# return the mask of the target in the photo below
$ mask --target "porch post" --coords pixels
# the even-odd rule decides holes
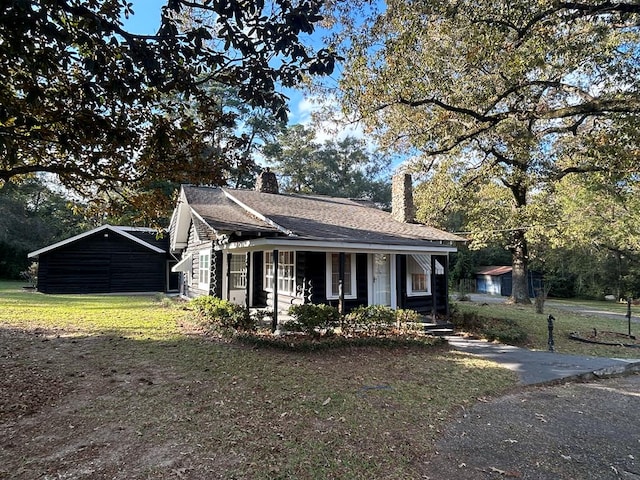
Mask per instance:
[[[225,300],[230,301],[230,293],[231,289],[230,276],[231,264],[232,254],[228,253],[226,256],[226,296]]]
[[[450,319],[450,314],[449,293],[449,276],[448,278],[449,270],[448,264],[449,262],[449,256],[448,252],[444,258],[444,267],[445,283],[446,313],[446,318],[448,322]]]
[[[273,304],[272,327],[272,333],[276,331],[278,326],[278,274],[279,252],[277,249],[273,251]]]
[[[250,298],[251,288],[250,289],[251,281],[251,274],[250,276],[251,268],[251,252],[246,252],[245,271],[245,283],[246,281],[245,290],[245,305],[248,312],[251,304]]]
[[[436,279],[435,256],[431,255],[431,273],[432,295],[432,319],[434,323],[436,322],[437,308],[437,292]]]
[[[344,252],[339,252],[339,271],[338,292],[339,296],[338,309],[340,315],[344,315],[344,285],[345,267],[346,257]]]

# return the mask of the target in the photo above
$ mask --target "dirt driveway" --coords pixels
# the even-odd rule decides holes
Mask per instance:
[[[443,433],[436,446],[437,453],[428,466],[429,478],[456,480],[507,478],[550,480],[564,479],[587,480],[617,479],[640,480],[640,374],[615,378],[586,383],[576,383],[523,389],[519,392],[484,403],[480,402],[461,414]]]

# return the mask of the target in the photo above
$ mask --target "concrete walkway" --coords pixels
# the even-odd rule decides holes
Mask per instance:
[[[519,376],[521,385],[529,385],[549,383],[579,379],[588,379],[622,374],[627,372],[640,371],[640,359],[617,359],[597,357],[587,357],[542,351],[537,351],[480,340],[469,339],[456,336],[447,336],[447,340],[454,349],[493,361],[516,372]]]

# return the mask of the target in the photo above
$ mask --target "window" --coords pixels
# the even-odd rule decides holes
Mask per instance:
[[[282,252],[279,252],[278,273],[278,290],[282,292],[293,293],[295,292],[295,271],[294,252],[290,251],[286,251]]]
[[[327,255],[327,299],[339,299],[339,271],[340,253],[331,253]],[[344,298],[356,298],[356,275],[355,254],[344,253],[345,262],[343,286]]]
[[[265,252],[264,259],[264,267],[265,277],[264,286],[265,290],[273,291],[274,281],[274,273],[273,256],[273,252]]]
[[[430,292],[430,288],[431,260],[431,256],[426,254],[422,254],[418,255],[407,255],[407,294],[416,296],[419,295],[428,295]]]
[[[199,288],[208,290],[210,281],[210,250],[207,250],[199,252],[198,277]]]
[[[229,273],[230,289],[245,289],[247,285],[247,280],[246,257],[244,254],[232,254],[229,269]]]
[[[295,253],[292,251],[280,251],[278,254],[278,270],[277,275],[278,287],[278,291],[284,293],[295,294]],[[272,291],[274,287],[274,265],[273,252],[265,252],[264,261],[265,282],[264,283],[265,290]]]

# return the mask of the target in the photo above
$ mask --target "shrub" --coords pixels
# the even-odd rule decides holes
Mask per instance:
[[[483,324],[480,318],[476,312],[464,312],[460,314],[457,313],[452,316],[452,322],[457,329],[471,331],[479,331],[483,329]]]
[[[38,262],[32,262],[30,266],[25,270],[20,272],[20,277],[28,282],[30,287],[34,287],[37,285],[38,271]]]
[[[491,341],[497,340],[497,341],[508,344],[524,344],[527,340],[527,332],[515,320],[507,319],[485,318],[480,317],[476,312],[464,312],[453,317],[453,323],[457,329],[474,333]]]
[[[397,309],[395,312],[396,325],[401,332],[418,332],[424,330],[422,323],[422,316],[413,310],[403,309]]]
[[[292,305],[289,310],[289,315],[293,317],[293,320],[286,322],[283,326],[286,330],[302,332],[312,335],[317,335],[320,329],[330,329],[338,324],[340,317],[338,310],[334,307],[323,304],[304,304],[300,305]]]
[[[515,320],[505,319],[498,320],[493,318],[483,330],[483,335],[490,341],[496,340],[502,343],[509,344],[524,344],[527,340],[527,333]]]
[[[396,313],[390,307],[381,305],[372,305],[370,306],[360,306],[351,311],[345,318],[343,325],[343,330],[346,334],[358,332],[363,332],[370,335],[379,335],[388,333],[396,326]]]
[[[213,296],[201,296],[191,301],[191,305],[196,312],[200,320],[201,325],[211,330],[222,330],[251,331],[255,329],[256,322],[256,318],[249,315],[249,312],[243,307]]]
[[[413,310],[405,309],[398,309],[394,311],[396,320],[400,326],[407,323],[411,322],[412,323],[421,322],[422,318],[420,314]]]

